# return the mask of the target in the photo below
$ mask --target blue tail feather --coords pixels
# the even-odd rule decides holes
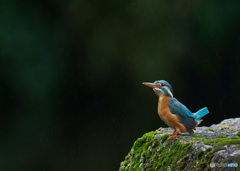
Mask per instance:
[[[208,107],[205,107],[201,109],[195,113],[193,114],[196,116],[195,121],[197,121],[202,117],[209,113],[208,109],[206,108]]]

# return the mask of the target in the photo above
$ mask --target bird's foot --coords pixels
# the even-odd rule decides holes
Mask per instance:
[[[175,135],[176,131],[176,130],[171,134],[163,134],[166,135],[171,135],[169,136]]]
[[[173,133],[171,134],[163,134],[166,135],[173,136],[175,134]]]
[[[169,140],[173,138],[181,136],[182,135],[172,135],[174,136],[170,136],[167,140]]]
[[[167,140],[169,140],[176,137],[182,136],[178,134],[179,133],[179,131],[176,131],[176,130],[174,131],[175,134],[172,136],[169,137]],[[176,132],[176,133],[175,132]]]

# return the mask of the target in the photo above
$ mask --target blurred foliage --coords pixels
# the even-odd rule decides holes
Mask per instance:
[[[237,117],[240,112],[236,103],[240,94],[238,88],[240,84],[239,74],[240,36],[239,9],[240,1],[234,0],[220,2],[216,0],[208,1],[172,1],[162,0],[144,1],[140,0],[134,1],[110,1],[82,0],[58,1],[54,0],[44,1],[33,1],[1,0],[0,5],[0,19],[1,23],[0,32],[0,117],[0,170],[56,170],[60,171],[71,170],[117,170],[120,164],[136,139],[145,133],[166,126],[159,118],[157,114],[157,98],[151,89],[140,84],[145,81],[151,82],[161,79],[169,81],[173,87],[175,97],[193,111],[207,106],[211,112],[204,119],[203,126],[217,123],[226,118]]]

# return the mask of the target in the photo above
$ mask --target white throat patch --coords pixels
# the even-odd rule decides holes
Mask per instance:
[[[159,96],[163,95],[164,93],[161,89],[157,88],[155,88],[153,89],[156,95]],[[164,86],[164,87],[173,98],[173,95],[168,87]]]
[[[155,88],[153,89],[156,95],[159,96],[163,95],[164,93],[161,89],[157,88]]]

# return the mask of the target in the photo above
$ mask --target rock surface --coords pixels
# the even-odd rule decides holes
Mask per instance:
[[[181,134],[182,136],[167,141],[168,135],[163,134],[172,133],[174,129],[168,128],[159,128],[157,131],[144,134],[141,138],[137,139],[128,155],[126,156],[124,161],[120,165],[119,171],[128,171],[132,170],[136,171],[167,170],[194,170],[198,171],[213,170],[240,170],[240,118],[233,119],[227,119],[218,124],[209,126],[211,127],[197,127],[193,135],[185,134]]]

